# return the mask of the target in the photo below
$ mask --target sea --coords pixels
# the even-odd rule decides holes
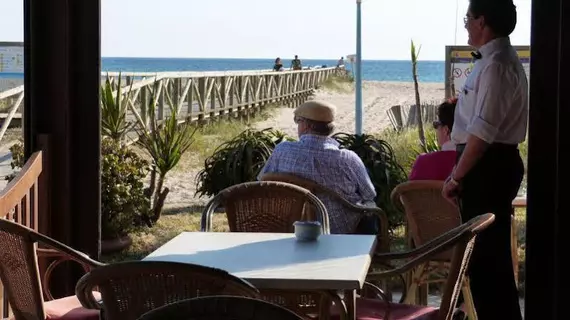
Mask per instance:
[[[230,59],[208,58],[152,58],[102,57],[102,72],[155,72],[178,71],[224,71],[241,70],[272,69],[275,59]],[[362,60],[362,79],[370,81],[383,81],[408,82],[412,81],[412,66],[411,61],[401,60]],[[445,61],[419,61],[417,66],[419,81],[424,82],[434,82],[443,83],[445,75]],[[303,66],[336,66],[338,60],[301,59]],[[23,73],[0,73],[0,78],[9,79],[23,79]],[[292,60],[282,59],[282,63],[286,68],[290,66]],[[347,62],[347,69],[351,69],[351,65]]]

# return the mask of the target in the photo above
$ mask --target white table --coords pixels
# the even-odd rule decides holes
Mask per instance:
[[[350,319],[355,316],[354,303],[354,290],[361,289],[365,280],[376,243],[376,237],[372,235],[321,235],[316,242],[297,242],[293,234],[271,233],[232,233],[210,232],[186,232],[179,235],[142,260],[149,261],[167,261],[197,264],[222,269],[251,283],[261,289],[298,290],[316,290],[345,291],[347,295]]]
[[[297,242],[293,234],[261,233],[184,232],[179,235],[149,255],[143,260],[166,261],[192,263],[222,269],[251,283],[258,288],[279,289],[322,290],[350,290],[361,289],[370,265],[371,255],[375,247],[376,237],[372,235],[321,235],[316,242]]]

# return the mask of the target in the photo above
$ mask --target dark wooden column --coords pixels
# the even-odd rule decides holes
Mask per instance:
[[[42,221],[50,236],[86,253],[95,258],[99,258],[100,246],[100,127],[99,91],[100,83],[100,0],[77,1],[69,0],[24,0],[25,75],[25,94],[24,131],[26,157],[47,143],[43,137],[47,136],[49,148],[46,171],[49,177],[47,184],[42,186],[47,192],[47,198],[40,204],[44,209],[43,214],[49,214],[49,219]],[[67,284],[66,289],[72,288],[73,280],[65,276]]]
[[[530,101],[528,179],[528,201],[526,249],[526,283],[525,320],[568,319],[567,310],[568,271],[570,267],[563,262],[567,257],[570,228],[567,217],[570,213],[570,189],[567,185],[570,181],[570,82],[568,77],[570,73],[570,3],[566,0],[554,0],[546,1],[534,0],[532,6],[531,60],[530,71]]]

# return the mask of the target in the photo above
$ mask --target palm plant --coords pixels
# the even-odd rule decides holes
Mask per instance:
[[[156,117],[156,102],[155,95],[158,91],[156,82],[150,94],[150,104],[145,110],[145,117],[149,120],[148,127],[144,127],[139,122],[139,126],[136,130],[139,138],[137,144],[143,148],[152,159],[151,166],[151,176],[149,188],[147,190],[147,195],[152,201],[152,206],[150,218],[147,222],[149,226],[155,223],[160,217],[165,200],[169,192],[169,188],[164,185],[165,180],[167,173],[175,167],[179,162],[184,153],[190,148],[194,141],[194,137],[197,127],[193,126],[189,122],[180,123],[177,117],[180,106],[179,102],[174,103],[170,95],[167,90],[162,90],[161,94],[165,95],[170,112],[169,116],[160,122]]]
[[[132,128],[132,123],[127,122],[127,113],[128,105],[132,90],[132,83],[127,92],[124,92],[121,84],[121,76],[119,73],[116,94],[113,94],[115,89],[107,73],[105,83],[101,88],[101,93],[100,97],[101,103],[101,125],[102,135],[110,138],[117,142],[122,142],[127,134]]]
[[[418,79],[417,70],[417,61],[419,54],[421,50],[421,46],[417,49],[412,39],[411,44],[411,49],[412,71],[413,79],[414,83],[415,95],[415,100],[416,104],[418,129],[420,144],[421,149],[422,148],[423,152],[427,152],[424,130],[423,125],[422,109],[420,99]]]

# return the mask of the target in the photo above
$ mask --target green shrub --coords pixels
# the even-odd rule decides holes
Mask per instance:
[[[14,178],[17,173],[24,165],[24,147],[22,142],[18,142],[14,144],[9,148],[12,158],[11,164],[10,162],[11,167],[14,172],[5,176],[5,180],[10,181]]]
[[[143,224],[149,213],[150,203],[148,198],[145,194],[144,181],[149,169],[149,164],[129,148],[109,138],[104,138],[102,142],[101,157],[101,226],[103,239],[110,239],[125,235]],[[10,149],[13,159],[11,164],[13,169],[21,169],[24,164],[23,143],[16,143]],[[9,181],[14,178],[16,172],[5,178]]]
[[[125,235],[142,225],[148,217],[151,203],[145,193],[144,180],[149,170],[149,163],[129,148],[111,139],[102,139],[101,162],[101,226],[103,239],[110,239]]]
[[[258,174],[265,164],[277,144],[285,140],[290,140],[282,132],[269,128],[262,130],[247,129],[231,140],[224,143],[217,148],[212,155],[205,160],[204,169],[199,172],[197,178],[197,195],[203,195],[212,196],[218,193],[222,190],[233,185],[256,180]]]
[[[389,221],[389,229],[392,233],[396,228],[404,224],[404,216],[400,209],[393,205],[390,199],[391,193],[395,186],[405,181],[407,177],[405,172],[396,159],[393,149],[388,142],[366,134],[360,135],[344,133],[337,133],[332,137],[340,143],[341,148],[352,150],[361,158],[366,168],[377,193],[376,202],[377,206],[383,209],[388,217]]]

